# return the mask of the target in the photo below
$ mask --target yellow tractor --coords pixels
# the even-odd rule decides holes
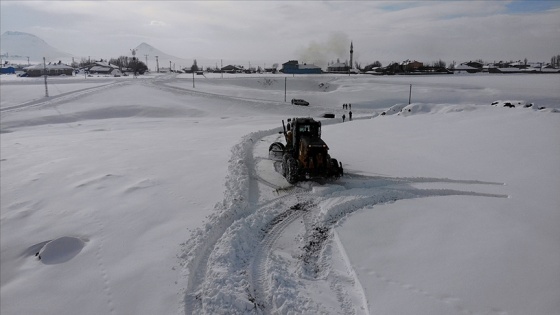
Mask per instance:
[[[321,138],[321,122],[310,118],[294,118],[287,120],[287,127],[282,119],[283,131],[286,141],[286,145],[279,142],[272,143],[269,148],[269,158],[282,161],[281,173],[291,185],[302,180],[323,180],[333,178],[338,178],[343,175],[342,163],[330,157],[327,144]]]

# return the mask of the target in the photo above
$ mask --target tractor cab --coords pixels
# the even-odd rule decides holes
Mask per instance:
[[[321,121],[316,121],[311,118],[294,118],[288,120],[288,131],[292,131],[286,134],[287,137],[291,137],[291,139],[286,139],[288,143],[293,145],[293,147],[288,149],[298,148],[302,139],[305,139],[305,142],[316,142],[313,140],[318,140],[322,142],[321,137]]]

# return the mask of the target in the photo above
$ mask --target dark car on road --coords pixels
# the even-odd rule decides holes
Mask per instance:
[[[309,104],[310,103],[302,99],[292,99],[291,102],[292,106],[293,105],[308,106]]]

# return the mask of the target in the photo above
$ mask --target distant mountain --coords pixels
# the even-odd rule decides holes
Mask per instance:
[[[66,59],[72,56],[71,54],[56,49],[40,38],[32,34],[14,31],[7,31],[1,35],[0,39],[1,55],[9,60],[11,59],[26,60],[28,56],[31,61],[42,61],[43,57],[45,57],[47,61],[56,61],[59,59]]]
[[[135,48],[136,55],[141,61],[146,62],[146,55],[148,55],[148,66],[152,71],[156,70],[157,63],[156,62],[156,56],[158,56],[158,62],[160,68],[169,68],[171,60],[171,67],[175,64],[175,69],[179,70],[185,67],[189,67],[193,64],[193,60],[183,59],[166,53],[148,44],[143,42]]]

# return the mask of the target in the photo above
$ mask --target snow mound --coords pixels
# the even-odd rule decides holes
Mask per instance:
[[[556,113],[560,112],[557,108],[547,108],[544,106],[538,106],[534,103],[523,100],[498,100],[491,103],[492,106],[500,107],[513,108],[528,108],[541,111],[548,112]]]
[[[425,114],[446,113],[472,111],[478,107],[475,105],[463,105],[441,104],[415,103],[413,104],[396,104],[380,114],[381,116],[388,115],[392,115],[407,116],[415,114]]]
[[[498,100],[491,103],[492,106],[503,107],[508,107],[512,108],[519,107],[527,108],[531,108],[535,105],[532,103],[530,103],[524,100]]]
[[[74,237],[67,237],[65,236],[51,241],[45,244],[42,249],[38,253],[38,257],[43,263],[48,265],[64,263],[70,260],[80,253],[85,245],[84,241],[78,238]]]
[[[482,105],[466,104],[460,104],[456,105],[452,104],[442,104],[420,103],[408,104],[410,105],[400,104],[396,104],[380,114],[381,116],[388,115],[408,116],[418,114],[442,114],[462,112],[470,112],[482,108]],[[558,112],[558,109],[547,109],[544,107],[540,107],[536,106],[532,103],[522,100],[500,100],[491,103],[492,106],[511,108],[523,108],[548,112]]]
[[[439,104],[425,104],[420,103],[416,104],[411,104],[406,106],[399,111],[396,115],[403,116],[407,116],[415,114],[442,114],[460,112],[472,111],[477,109],[477,105],[461,105]]]
[[[390,107],[390,108],[386,110],[381,113],[382,116],[387,115],[391,115],[398,114],[403,108],[407,106],[406,104],[397,104]]]

